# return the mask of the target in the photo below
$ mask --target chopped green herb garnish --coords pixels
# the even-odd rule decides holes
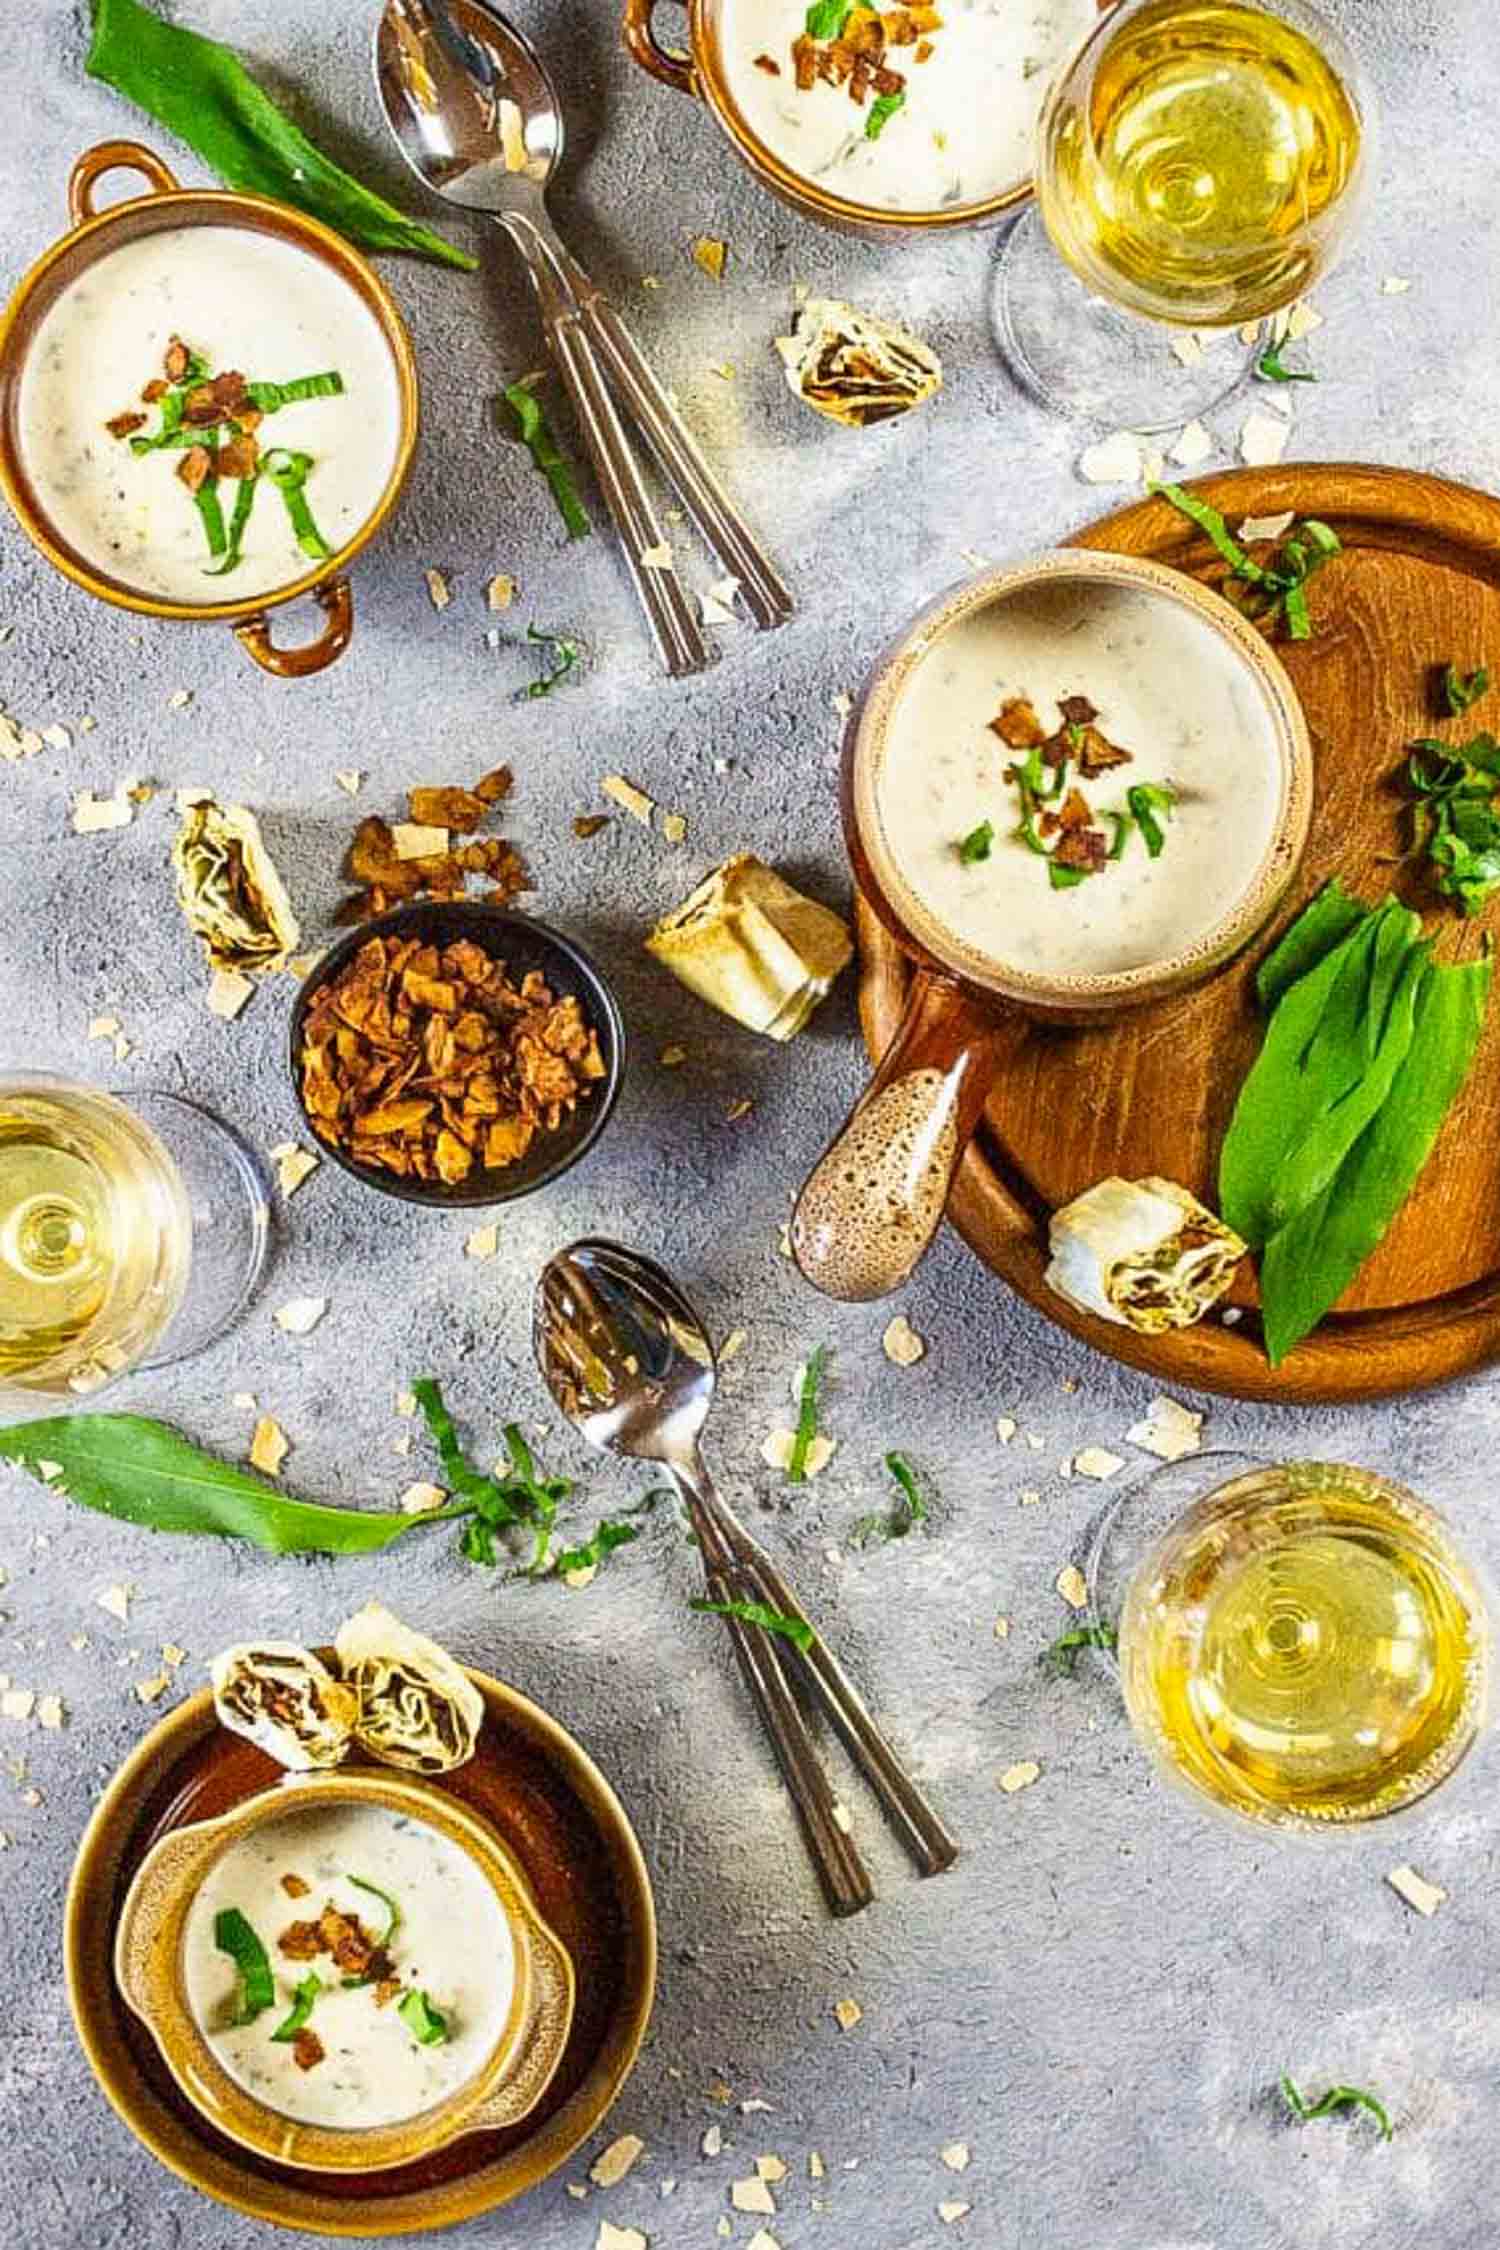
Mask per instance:
[[[1272,343],[1261,355],[1256,364],[1256,373],[1262,380],[1280,384],[1299,382],[1316,382],[1318,377],[1312,372],[1286,369],[1281,357],[1281,345]]]
[[[326,371],[291,379],[285,382],[254,381],[246,384],[246,394],[252,404],[264,414],[274,413],[286,405],[322,397],[341,395],[345,389],[342,377],[337,371]]]
[[[515,421],[517,435],[526,446],[538,471],[545,476],[571,539],[588,536],[591,526],[578,494],[570,466],[560,450],[539,401],[524,383],[508,386],[503,395]]]
[[[819,1392],[827,1357],[827,1348],[819,1344],[810,1355],[803,1369],[799,1390],[797,1425],[787,1467],[787,1479],[794,1484],[805,1481],[808,1452],[816,1435]]]
[[[987,860],[990,856],[994,838],[994,830],[992,822],[986,819],[969,832],[962,840],[958,848],[958,854],[961,864],[968,865]]]
[[[251,1924],[239,1909],[231,1907],[219,1911],[215,1916],[214,1935],[216,1948],[229,1955],[234,1962],[239,1980],[234,2022],[237,2027],[248,2024],[273,2003],[275,1998],[274,1981],[267,1952]]]
[[[224,560],[216,568],[206,571],[207,575],[224,575],[238,565],[242,558],[243,542],[260,479],[258,471],[239,480],[235,503],[229,522]]]
[[[805,32],[809,38],[819,41],[833,41],[841,35],[853,6],[853,0],[812,0],[805,17]]]
[[[464,1452],[436,1380],[420,1377],[410,1386],[437,1447],[448,1484],[473,1511],[460,1542],[461,1552],[471,1561],[492,1566],[500,1560],[494,1532],[525,1524],[533,1530],[534,1546],[530,1569],[536,1574],[544,1568],[557,1509],[573,1490],[572,1479],[540,1477],[529,1446],[517,1424],[507,1425],[503,1433],[510,1461],[510,1473],[490,1476],[477,1470]]]
[[[801,1650],[811,1646],[815,1637],[812,1626],[804,1619],[791,1616],[756,1601],[730,1601],[718,1602],[703,1598],[694,1598],[688,1606],[701,1613],[730,1616],[791,1640]]]
[[[218,494],[216,477],[210,473],[192,496],[203,527],[210,554],[214,556],[224,555],[228,552],[229,542]]]
[[[1048,871],[1051,887],[1058,890],[1078,887],[1087,877],[1089,870],[1072,866],[1061,864],[1054,855],[1049,855]]]
[[[579,642],[571,637],[546,631],[530,623],[527,629],[528,639],[542,645],[547,651],[551,660],[551,668],[529,684],[525,691],[526,700],[548,696],[573,670],[579,659]]]
[[[574,1572],[598,1568],[612,1552],[621,1546],[635,1541],[640,1535],[639,1526],[622,1524],[605,1519],[601,1521],[591,1539],[579,1547],[562,1550],[554,1556],[553,1569],[558,1576],[565,1576]]]
[[[325,1989],[323,1981],[316,1971],[311,1971],[296,1985],[292,2009],[271,2034],[271,2039],[277,2043],[291,2043],[307,2024],[318,1996]]]
[[[283,448],[273,448],[261,454],[261,469],[282,497],[296,542],[303,553],[313,560],[329,559],[333,551],[317,527],[305,491],[308,477],[314,466],[313,457],[307,453]]]
[[[892,1450],[885,1455],[885,1466],[898,1487],[898,1501],[893,1511],[884,1516],[874,1515],[863,1518],[855,1526],[851,1536],[858,1545],[903,1538],[928,1519],[929,1511],[920,1489],[914,1468],[904,1453]]]
[[[1444,667],[1442,679],[1442,694],[1447,713],[1455,717],[1464,715],[1488,690],[1490,683],[1490,673],[1483,663],[1465,675],[1451,662]]]
[[[376,1941],[382,1951],[388,1948],[403,1918],[399,1903],[391,1894],[367,1879],[350,1875],[347,1880],[354,1886],[378,1899],[386,1909],[388,1919],[384,1930]]]
[[[1078,1653],[1085,1648],[1097,1648],[1112,1652],[1117,1646],[1116,1628],[1101,1621],[1073,1628],[1058,1636],[1043,1653],[1042,1661],[1069,1676],[1075,1671]]]
[[[1249,589],[1244,605],[1246,613],[1269,630],[1280,618],[1292,640],[1306,640],[1313,633],[1305,592],[1306,583],[1327,560],[1341,551],[1341,542],[1331,527],[1316,518],[1294,521],[1267,563],[1257,563],[1231,534],[1221,512],[1177,484],[1151,482],[1147,490],[1163,498],[1203,532],[1227,567],[1229,576]]]
[[[427,2046],[443,2043],[448,2038],[448,2022],[445,2014],[436,2008],[424,1991],[414,1988],[407,1991],[398,2003],[398,2013],[418,2043]]]
[[[1161,854],[1166,838],[1157,814],[1170,818],[1176,802],[1176,792],[1167,784],[1141,783],[1127,788],[1127,802],[1131,815],[1139,828],[1149,856],[1154,859]]]
[[[1283,2073],[1279,2082],[1282,2095],[1294,2115],[1303,2122],[1328,2117],[1348,2109],[1364,2109],[1375,2119],[1383,2139],[1389,2141],[1393,2135],[1393,2128],[1387,2111],[1382,2102],[1368,2090],[1344,2085],[1333,2085],[1313,2103],[1305,2097],[1288,2074]]]
[[[1108,855],[1111,860],[1117,860],[1123,857],[1131,831],[1135,824],[1133,816],[1129,811],[1123,813],[1111,810],[1104,815],[1114,826],[1114,835]]]
[[[1424,855],[1436,872],[1436,887],[1468,916],[1477,915],[1500,886],[1500,816],[1495,802],[1500,783],[1500,742],[1490,733],[1480,733],[1459,746],[1427,738],[1412,745],[1407,763],[1407,780],[1416,798],[1413,827],[1413,849]]]
[[[904,87],[894,92],[879,94],[871,102],[865,125],[865,138],[870,141],[877,140],[892,117],[905,106],[906,93]]]

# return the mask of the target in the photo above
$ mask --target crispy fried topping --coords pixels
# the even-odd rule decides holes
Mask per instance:
[[[116,439],[124,439],[146,425],[147,417],[143,414],[127,410],[108,420],[105,426],[109,434]]]
[[[304,2071],[309,2071],[325,2060],[325,2049],[318,2035],[309,2028],[305,2027],[297,2032],[292,2042],[292,2054],[297,2067]]]
[[[755,67],[772,76],[781,76],[781,65],[769,54],[761,53],[754,58]]]
[[[260,449],[254,437],[246,434],[238,434],[219,446],[217,454],[217,473],[224,478],[245,479],[256,474]]]
[[[557,998],[536,970],[514,985],[502,963],[468,940],[440,948],[415,941],[372,938],[314,997],[305,1022],[300,1064],[303,1096],[319,1137],[357,1160],[405,1177],[458,1184],[476,1168],[499,1169],[523,1157],[538,1131],[554,1131],[606,1070],[597,1038],[575,997]]]
[[[362,889],[343,903],[335,919],[344,924],[374,918],[395,904],[419,897],[456,898],[465,895],[468,875],[479,875],[492,886],[491,903],[503,904],[530,886],[528,873],[516,848],[499,838],[479,838],[472,835],[492,807],[508,794],[513,780],[509,767],[500,765],[483,776],[471,789],[445,785],[420,787],[409,792],[410,824],[470,839],[426,856],[401,858],[392,826],[378,815],[368,815],[358,824],[348,855],[346,872]]]
[[[1057,864],[1091,873],[1097,872],[1106,865],[1108,851],[1107,840],[1103,831],[1085,826],[1066,827],[1053,855]]]
[[[180,337],[174,336],[170,341],[164,359],[164,368],[167,379],[173,383],[179,382],[186,376],[191,360],[189,348]]]
[[[308,1895],[310,1887],[304,1879],[294,1873],[288,1872],[280,1877],[281,1886],[286,1895],[295,1899]]]
[[[214,468],[213,454],[204,446],[196,445],[185,451],[175,473],[191,493],[197,494]]]
[[[990,728],[1008,748],[1023,750],[1041,746],[1047,739],[1047,734],[1034,707],[1028,698],[1008,697],[1002,704],[996,717],[989,722]]]

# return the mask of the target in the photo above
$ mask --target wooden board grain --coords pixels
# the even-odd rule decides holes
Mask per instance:
[[[1279,646],[1311,726],[1317,790],[1309,846],[1288,903],[1253,950],[1212,981],[1172,1002],[1094,1029],[1034,1029],[996,1090],[956,1183],[947,1213],[979,1256],[1041,1311],[1104,1351],[1172,1383],[1290,1404],[1366,1398],[1447,1380],[1500,1358],[1500,1005],[1492,1010],[1474,1071],[1409,1202],[1336,1311],[1274,1372],[1261,1351],[1254,1281],[1247,1261],[1232,1299],[1244,1315],[1152,1339],[1073,1310],[1044,1284],[1048,1214],[1108,1173],[1170,1176],[1214,1204],[1218,1151],[1234,1100],[1262,1035],[1251,994],[1254,965],[1306,899],[1333,873],[1368,900],[1394,889],[1438,931],[1441,958],[1471,957],[1482,943],[1483,923],[1466,922],[1399,859],[1406,833],[1399,776],[1405,743],[1421,733],[1462,734],[1492,716],[1484,707],[1460,727],[1436,722],[1429,699],[1432,668],[1450,659],[1468,668],[1487,656],[1500,674],[1500,501],[1470,489],[1398,469],[1313,464],[1221,473],[1192,485],[1231,522],[1290,509],[1331,523],[1346,550],[1325,567],[1310,597],[1318,631],[1311,642]],[[1165,502],[1149,499],[1088,527],[1072,544],[1152,557],[1215,584],[1223,571],[1199,533]],[[871,1055],[882,1053],[899,1019],[909,970],[904,956],[860,901],[861,1011]]]

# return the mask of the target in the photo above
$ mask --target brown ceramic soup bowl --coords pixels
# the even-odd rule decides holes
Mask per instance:
[[[924,211],[899,211],[874,208],[830,191],[784,164],[753,129],[733,91],[725,65],[721,32],[724,0],[686,0],[687,50],[665,46],[656,31],[656,16],[664,0],[625,0],[622,39],[633,60],[662,84],[704,101],[747,170],[784,202],[806,216],[845,232],[905,241],[938,231],[993,225],[1031,198],[1032,180],[1023,175],[987,197]],[[1044,81],[1038,80],[1038,111]]]
[[[68,197],[72,228],[38,259],[16,287],[0,323],[0,486],[24,532],[43,555],[73,583],[100,600],[156,618],[228,621],[241,644],[262,668],[278,677],[297,678],[321,671],[343,654],[353,634],[353,604],[347,567],[382,527],[402,490],[416,446],[419,423],[418,381],[410,338],[394,301],[367,261],[339,235],[313,218],[269,198],[181,186],[165,163],[141,143],[102,143],[80,155],[70,175]],[[187,603],[157,596],[104,571],[78,551],[49,519],[26,467],[19,424],[23,368],[45,316],[66,289],[103,257],[150,234],[202,226],[236,227],[271,235],[317,262],[352,288],[376,323],[391,359],[398,397],[399,432],[390,470],[373,508],[341,547],[278,587],[251,597]],[[310,594],[323,612],[323,628],[314,640],[286,648],[273,641],[269,612]],[[100,212],[94,189],[106,173],[137,172],[149,188]]]
[[[914,966],[903,1018],[871,1084],[809,1175],[799,1194],[790,1232],[795,1260],[806,1278],[829,1296],[856,1301],[880,1297],[902,1284],[929,1245],[941,1220],[954,1174],[999,1071],[1036,1027],[1095,1024],[1177,994],[1222,970],[1267,922],[1290,883],[1307,837],[1314,782],[1307,725],[1284,667],[1260,632],[1221,596],[1154,561],[1104,552],[1067,551],[986,572],[939,597],[880,658],[847,724],[842,771],[842,811],[847,846],[860,891]],[[980,952],[940,919],[906,885],[878,787],[893,724],[917,669],[959,627],[1013,604],[1065,590],[1107,602],[1122,589],[1145,598],[1143,617],[1161,605],[1180,636],[1193,619],[1274,763],[1265,781],[1269,807],[1264,850],[1222,901],[1222,911],[1165,956],[1103,974],[1060,973],[1038,958],[1020,964]],[[1104,704],[1109,681],[1048,677],[1036,699],[1092,687]],[[1169,686],[1162,696],[1163,733],[1171,715]],[[1154,779],[1144,756],[1133,773]]]

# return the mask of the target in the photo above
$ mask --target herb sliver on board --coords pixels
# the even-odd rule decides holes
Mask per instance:
[[[1438,892],[1470,917],[1477,915],[1500,887],[1500,812],[1495,801],[1500,790],[1500,741],[1491,732],[1480,732],[1460,744],[1426,736],[1410,744],[1405,777],[1413,794],[1412,849],[1429,862]],[[1446,714],[1456,717],[1466,714],[1488,691],[1489,671],[1483,664],[1465,675],[1450,661],[1441,672],[1441,694]]]
[[[1458,965],[1437,964],[1414,916],[1393,900],[1368,908],[1333,883],[1317,896],[1263,965],[1257,990],[1272,1014],[1260,1055],[1241,1091],[1221,1155],[1219,1188],[1222,1215],[1259,1253],[1264,1340],[1269,1360],[1277,1366],[1340,1298],[1386,1232],[1414,1186],[1473,1063],[1490,996],[1489,957]]]
[[[475,270],[477,259],[402,213],[330,160],[261,89],[229,46],[164,20],[137,0],[93,0],[93,34],[85,68],[182,139],[229,188],[268,196],[312,215],[365,249],[409,251],[462,270]]]
[[[1342,547],[1333,528],[1318,519],[1294,519],[1264,562],[1256,559],[1232,534],[1222,513],[1197,495],[1176,484],[1151,482],[1147,490],[1162,498],[1203,532],[1226,567],[1226,587],[1235,589],[1244,612],[1268,632],[1283,623],[1290,640],[1304,640],[1312,637],[1313,628],[1306,597],[1306,584]]]

